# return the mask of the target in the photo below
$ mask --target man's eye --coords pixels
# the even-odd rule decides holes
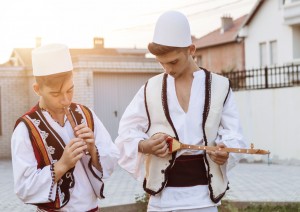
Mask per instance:
[[[177,63],[177,59],[176,61],[172,61],[171,64],[176,64]]]

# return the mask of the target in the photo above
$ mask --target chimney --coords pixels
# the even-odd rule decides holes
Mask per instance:
[[[104,48],[104,38],[99,37],[95,37],[94,40],[94,47],[95,49]]]
[[[221,25],[222,23],[221,28],[221,34],[222,34],[232,27],[233,25],[233,21],[232,17],[229,16],[231,15],[223,15],[225,16],[221,17]]]
[[[40,37],[36,37],[36,47],[35,45],[36,48],[41,46],[42,38]]]

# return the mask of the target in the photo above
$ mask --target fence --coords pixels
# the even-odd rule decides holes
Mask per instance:
[[[260,89],[277,88],[297,86],[300,86],[300,65],[295,65],[291,64],[293,65],[274,67],[267,67],[258,69],[254,69],[242,71],[235,71],[222,74],[224,76],[230,79],[231,85],[233,90],[247,90]]]

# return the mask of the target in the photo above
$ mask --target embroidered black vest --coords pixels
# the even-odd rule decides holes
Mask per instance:
[[[37,105],[16,121],[15,128],[20,122],[24,122],[28,130],[31,142],[37,162],[37,168],[41,169],[54,163],[60,159],[62,155],[64,150],[65,144],[60,136],[51,126],[47,121],[38,105]],[[49,198],[49,203],[33,204],[44,210],[53,210],[61,208],[65,206],[68,202],[70,198],[70,194],[73,187],[75,183],[73,174],[74,168],[68,170],[57,183],[57,187],[56,191],[50,191]],[[94,131],[94,124],[93,117],[91,111],[87,107],[78,104],[72,103],[70,106],[70,112],[77,126],[85,121],[88,127]],[[56,199],[51,201],[50,197],[52,192],[56,192]]]

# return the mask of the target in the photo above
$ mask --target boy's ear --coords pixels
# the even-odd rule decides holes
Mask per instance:
[[[36,95],[40,96],[40,88],[38,84],[36,83],[33,84],[33,89],[36,94]]]

